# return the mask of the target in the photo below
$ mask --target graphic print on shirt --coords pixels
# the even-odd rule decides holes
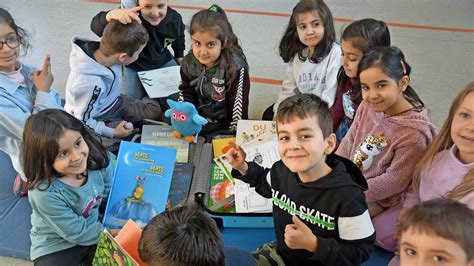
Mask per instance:
[[[387,142],[384,135],[383,134],[379,135],[371,135],[366,138],[359,147],[359,148],[353,157],[353,161],[360,169],[364,171],[370,168],[373,162],[375,156],[379,154],[387,145]]]
[[[88,218],[90,215],[91,210],[97,207],[101,204],[102,197],[99,195],[94,195],[86,204],[81,213],[81,214],[84,218]]]
[[[167,38],[167,36],[164,40],[163,44],[163,48],[161,50],[162,53],[165,49],[169,49],[167,48],[172,45],[172,43],[176,40],[172,38]]]
[[[351,98],[351,95],[352,91],[346,91],[342,96],[343,104],[343,108],[345,116],[351,119],[353,119],[355,114],[355,111],[353,102]]]
[[[210,95],[213,100],[220,102],[224,100],[225,98],[225,83],[224,79],[221,79],[213,77],[211,81],[212,88],[211,95]]]
[[[321,228],[331,231],[335,229],[335,217],[328,214],[323,213],[318,210],[313,209],[302,205],[299,206],[285,194],[280,194],[280,192],[275,190],[272,187],[272,196],[273,204],[291,215],[297,215],[302,221],[306,221],[312,224],[314,224]]]
[[[320,77],[317,73],[309,72],[307,73],[303,73],[299,74],[299,75],[297,83],[297,87],[300,92],[310,92],[315,90],[318,89],[318,84],[321,78],[321,86],[326,83],[326,76]]]

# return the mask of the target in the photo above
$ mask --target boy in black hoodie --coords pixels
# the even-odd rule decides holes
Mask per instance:
[[[332,133],[332,120],[329,106],[317,96],[312,94],[300,94],[288,98],[282,102],[276,115],[279,151],[282,160],[275,163],[271,169],[265,169],[252,162],[245,162],[245,153],[242,148],[234,144],[225,156],[233,167],[232,175],[250,184],[262,196],[273,199],[273,214],[277,239],[276,244],[266,244],[253,254],[258,264],[264,263],[275,265],[282,261],[287,265],[359,265],[369,257],[375,240],[375,231],[370,219],[363,191],[367,189],[367,184],[359,169],[350,161],[333,154],[337,137]]]

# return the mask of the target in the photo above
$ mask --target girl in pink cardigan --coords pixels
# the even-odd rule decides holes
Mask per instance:
[[[358,73],[363,99],[348,133],[341,143],[336,153],[353,161],[363,172],[367,180],[369,187],[366,193],[366,198],[377,236],[376,245],[390,251],[395,251],[396,243],[393,237],[395,230],[398,215],[401,209],[402,196],[408,190],[416,163],[423,154],[426,148],[432,141],[436,130],[434,125],[429,119],[423,103],[415,92],[409,85],[411,68],[405,60],[403,53],[396,47],[378,48],[365,55],[359,65]]]

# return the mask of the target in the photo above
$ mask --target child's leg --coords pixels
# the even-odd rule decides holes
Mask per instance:
[[[140,121],[144,119],[159,120],[162,114],[160,106],[158,102],[152,99],[146,97],[141,100],[136,99],[130,96],[122,94],[119,101],[116,103],[117,107],[122,119],[129,122],[135,123]]]
[[[132,69],[127,67],[123,67],[122,70],[122,74],[120,78],[121,80],[121,93],[128,95],[136,99],[142,99],[146,94],[146,93],[141,83],[140,79],[139,79],[136,71]]]
[[[257,265],[262,266],[284,266],[285,264],[282,257],[278,254],[277,245],[275,241],[274,242],[268,243],[265,244],[252,253],[253,256],[256,261]]]
[[[402,208],[400,204],[399,206],[392,207],[372,218],[372,222],[375,228],[376,234],[376,245],[388,251],[394,252],[396,249],[396,241],[394,237],[396,229],[397,221],[399,212]]]
[[[65,265],[91,265],[95,254],[96,249],[97,245],[87,246],[82,246],[78,245],[68,249],[56,252],[42,256],[34,260],[34,265],[36,266]]]

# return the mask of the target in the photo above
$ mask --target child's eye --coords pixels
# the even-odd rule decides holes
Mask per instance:
[[[149,5],[145,5],[144,7],[145,9],[149,9],[153,6]]]
[[[215,47],[215,43],[210,43],[206,46],[208,46],[208,48],[212,48]]]
[[[317,27],[321,24],[319,22],[315,22],[313,23],[312,24],[313,27]]]
[[[194,41],[193,44],[194,46],[199,47],[200,47],[200,43],[196,41]]]
[[[438,262],[442,262],[446,261],[446,258],[442,256],[436,255],[435,255],[432,257],[433,261]]]
[[[79,141],[76,141],[75,146],[78,147],[81,145],[81,140],[77,140]]]
[[[306,26],[304,25],[300,26],[299,27],[300,30],[305,30],[306,28]]]
[[[166,6],[164,4],[160,4],[157,6],[159,9],[162,9]]]
[[[416,255],[416,251],[414,249],[408,248],[406,250],[405,248],[405,253],[409,256],[414,256]]]
[[[385,84],[378,84],[377,87],[379,89],[381,89],[385,87]]]
[[[302,135],[301,134],[300,139],[307,139],[311,138],[311,135]]]
[[[60,153],[59,151],[58,157],[63,157],[67,155],[67,152],[65,151],[61,151]]]
[[[279,141],[287,141],[288,139],[288,137],[286,136],[281,136],[280,138],[279,136]]]
[[[459,115],[461,118],[468,118],[471,116],[469,114],[464,112],[460,112]]]
[[[361,85],[361,90],[368,90],[369,88],[367,86],[363,85]]]

